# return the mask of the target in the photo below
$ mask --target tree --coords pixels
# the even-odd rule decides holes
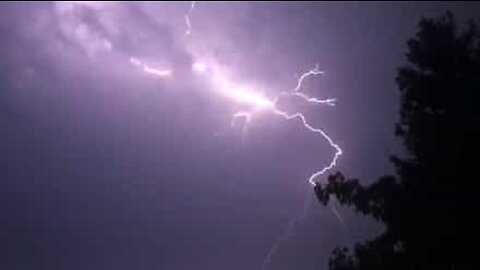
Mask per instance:
[[[480,146],[480,33],[472,20],[460,31],[451,13],[446,14],[436,19],[421,19],[416,36],[408,41],[407,64],[400,68],[396,79],[401,95],[401,108],[400,121],[396,126],[396,135],[401,138],[407,151],[407,157],[392,156],[391,160],[396,168],[396,176],[385,176],[368,186],[362,186],[357,179],[347,179],[340,173],[331,175],[325,185],[317,185],[314,189],[320,202],[326,205],[331,196],[336,196],[341,204],[351,207],[356,211],[369,215],[385,224],[385,232],[378,237],[365,243],[357,243],[351,253],[347,248],[335,248],[328,266],[333,270],[362,269],[471,269],[475,259],[474,248],[478,234],[479,193],[474,172]]]

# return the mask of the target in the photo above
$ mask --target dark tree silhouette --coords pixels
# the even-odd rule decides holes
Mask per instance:
[[[392,157],[397,176],[385,176],[368,186],[363,186],[355,179],[346,180],[342,174],[331,175],[326,185],[317,185],[314,189],[320,202],[326,205],[331,196],[336,196],[341,204],[352,207],[356,211],[372,216],[385,224],[385,232],[378,237],[364,243],[357,243],[351,253],[347,248],[335,248],[328,266],[333,270],[368,269],[473,269],[478,242],[479,199],[480,193],[477,187],[478,172],[474,170],[479,159],[480,141],[480,36],[476,25],[472,20],[460,31],[450,11],[446,15],[436,19],[421,19],[417,35],[408,41],[407,64],[399,69],[396,80],[401,93],[401,109],[400,122],[396,127],[396,135],[401,138],[407,151],[407,157]]]

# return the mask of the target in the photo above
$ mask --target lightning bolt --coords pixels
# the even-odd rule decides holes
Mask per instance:
[[[335,153],[329,164],[310,175],[308,182],[313,186],[318,184],[315,179],[332,169],[336,164],[338,159],[342,154],[343,152],[339,145],[335,143],[331,137],[326,132],[320,128],[316,128],[311,125],[303,114],[299,112],[289,114],[289,113],[280,109],[276,106],[279,100],[279,96],[274,100],[270,109],[273,114],[278,115],[287,120],[299,120],[305,129],[311,132],[319,135],[327,140],[331,147],[335,149]],[[306,216],[309,202],[308,198],[312,198],[308,192],[300,215],[292,218],[289,222],[284,232],[277,237],[266,256],[262,265],[262,269],[267,269],[273,257],[282,243],[288,240],[292,234],[299,220],[303,219]],[[290,91],[281,93],[281,95],[285,95],[295,97],[299,97],[309,103],[324,105],[335,106],[336,99],[332,98],[324,99],[319,99],[314,97],[310,97],[303,93],[299,92],[303,87],[303,83],[307,78],[325,74],[318,69],[318,64],[316,64],[314,68],[302,74],[298,79],[296,87]],[[342,225],[345,226],[343,219],[340,214],[332,205],[331,210]],[[246,124],[250,123],[252,117],[252,113],[247,113],[243,112],[238,116],[248,115],[248,120]]]
[[[292,90],[281,92],[278,96],[271,100],[247,89],[236,87],[223,77],[218,75],[216,80],[221,87],[223,91],[238,102],[248,103],[255,108],[251,111],[241,111],[234,114],[231,121],[231,126],[233,126],[236,120],[243,118],[245,121],[242,130],[242,138],[244,138],[248,126],[251,122],[255,114],[266,110],[287,120],[299,120],[305,129],[326,139],[330,146],[335,149],[335,153],[329,164],[318,170],[312,173],[307,181],[313,186],[317,185],[315,179],[331,170],[337,163],[338,158],[342,155],[343,152],[339,145],[323,130],[311,125],[303,114],[299,112],[289,113],[280,109],[277,105],[281,96],[297,97],[308,103],[319,105],[335,106],[336,98],[320,99],[315,97],[311,97],[301,92],[304,81],[311,77],[319,76],[325,73],[319,69],[319,64],[315,64],[314,68],[304,73],[298,78],[296,86]],[[289,221],[284,232],[277,237],[263,261],[262,269],[267,269],[273,257],[279,248],[281,243],[288,240],[295,228],[297,223],[306,216],[308,207],[309,200],[312,196],[308,193],[300,215],[293,218]],[[191,27],[190,16],[195,6],[195,2],[192,2],[190,10],[185,16],[185,20],[187,27],[186,35],[191,34]],[[331,210],[342,225],[345,226],[344,220],[336,208],[332,205]],[[194,64],[193,69],[202,74],[206,71],[206,64]]]
[[[283,118],[287,121],[298,121],[306,131],[313,133],[325,139],[335,151],[334,155],[328,164],[313,172],[308,179],[308,183],[313,186],[319,184],[316,180],[319,176],[323,175],[336,166],[338,160],[343,152],[340,146],[322,129],[318,127],[314,127],[301,112],[296,112],[290,113],[281,109],[278,105],[280,98],[285,96],[293,98],[299,98],[305,102],[316,105],[320,105],[335,106],[337,100],[334,98],[321,99],[309,96],[302,92],[304,82],[308,79],[325,74],[319,68],[318,63],[311,69],[301,75],[298,79],[294,88],[288,91],[282,91],[272,100],[251,88],[245,87],[232,82],[224,75],[220,68],[214,65],[210,66],[201,62],[195,62],[192,66],[192,71],[198,74],[207,76],[216,87],[219,93],[239,103],[250,105],[252,109],[248,111],[240,111],[233,114],[231,120],[230,125],[233,127],[238,119],[245,119],[242,130],[242,136],[246,133],[248,125],[252,122],[256,114],[268,112]],[[300,214],[289,221],[284,231],[274,242],[263,262],[262,269],[267,269],[267,268],[282,242],[288,240],[296,226],[299,220],[303,219],[306,215],[311,196],[310,191],[303,204],[303,209]],[[172,75],[171,70],[161,70],[150,67],[133,56],[130,60],[131,64],[140,68],[145,72],[164,78]],[[186,28],[184,35],[189,36],[192,31],[192,26],[190,17],[195,8],[196,1],[192,1],[189,10],[184,16]],[[342,225],[345,226],[343,219],[339,212],[332,205],[331,210]]]
[[[331,170],[336,164],[343,152],[339,145],[322,129],[311,124],[305,115],[300,112],[289,112],[281,109],[279,102],[282,97],[302,99],[305,103],[317,105],[335,106],[337,100],[334,98],[320,99],[316,97],[312,97],[302,92],[306,80],[325,74],[319,68],[318,63],[311,69],[299,76],[293,89],[286,91],[281,91],[273,99],[264,95],[254,87],[249,87],[237,83],[229,79],[222,68],[215,63],[197,61],[192,66],[192,72],[198,75],[205,76],[211,83],[216,94],[222,95],[227,98],[235,102],[248,105],[249,110],[239,111],[233,114],[229,125],[234,126],[237,120],[244,119],[242,130],[242,136],[246,133],[249,125],[254,119],[257,114],[270,113],[287,121],[295,121],[299,122],[304,130],[312,133],[326,140],[335,151],[334,155],[328,164],[312,172],[308,178],[308,183],[313,186],[320,184],[316,179]],[[309,201],[312,197],[309,192],[304,203],[303,208],[300,214],[289,221],[285,230],[276,240],[273,244],[263,262],[263,269],[267,268],[277,250],[282,242],[287,240],[292,234],[299,220],[303,219],[306,215]],[[173,78],[176,74],[170,69],[166,69],[153,66],[134,56],[128,57],[128,62],[131,66],[140,70],[146,74],[161,79]],[[184,35],[189,36],[192,32],[191,16],[196,6],[196,1],[192,1],[188,10],[184,16],[186,28]],[[343,219],[338,211],[332,205],[331,209],[342,225],[345,225]],[[98,2],[75,2],[75,5],[98,5]]]
[[[343,152],[342,150],[325,131],[320,128],[316,128],[311,125],[306,119],[306,118],[302,113],[298,112],[290,114],[275,107],[274,107],[272,111],[273,113],[282,117],[287,120],[292,120],[296,119],[300,120],[304,128],[311,132],[319,135],[326,139],[330,146],[335,149],[335,153],[330,163],[326,166],[315,172],[308,178],[308,182],[313,186],[314,186],[318,183],[314,182],[317,177],[326,173],[336,165],[338,159]],[[287,95],[299,97],[306,101],[310,103],[321,104],[325,104],[331,106],[335,106],[336,99],[332,98],[324,99],[319,99],[314,97],[310,97],[303,93],[299,92],[303,87],[303,83],[306,78],[313,76],[317,76],[325,73],[318,69],[318,64],[316,64],[314,68],[305,73],[301,75],[297,82],[296,87],[291,91],[286,93]],[[274,104],[278,103],[278,98],[277,98]]]
[[[343,151],[323,129],[312,126],[307,120],[304,114],[299,112],[289,113],[282,110],[277,106],[281,96],[299,97],[307,102],[322,105],[335,106],[336,99],[332,98],[324,99],[319,99],[314,97],[310,97],[303,93],[299,92],[303,87],[303,82],[309,77],[321,75],[323,72],[318,70],[318,64],[314,68],[302,74],[298,80],[295,88],[289,91],[282,92],[275,98],[271,100],[258,94],[253,94],[254,92],[244,89],[233,91],[229,87],[226,91],[233,95],[237,100],[254,106],[255,110],[251,111],[243,111],[235,113],[232,118],[232,124],[238,118],[247,118],[245,124],[250,123],[255,114],[266,110],[287,120],[298,120],[307,131],[317,134],[327,140],[330,146],[335,150],[335,154],[329,164],[311,174],[307,181],[314,187],[317,183],[315,180],[319,176],[324,174],[330,170],[336,165],[338,158],[342,155]]]

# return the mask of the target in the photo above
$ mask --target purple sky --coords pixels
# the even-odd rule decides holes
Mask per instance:
[[[327,74],[307,83],[306,93],[322,98],[337,97],[336,107],[293,104],[316,126],[323,127],[345,151],[336,169],[367,184],[382,175],[393,172],[387,157],[401,150],[393,134],[398,108],[398,93],[394,80],[396,68],[404,62],[405,42],[414,34],[420,16],[437,16],[449,9],[461,20],[475,17],[480,10],[479,3],[300,3],[197,3],[191,15],[192,33],[186,37],[184,17],[191,3],[117,3],[88,5],[33,3],[0,3],[0,105],[2,109],[0,116],[0,214],[0,269],[260,269],[267,253],[293,217],[301,212],[304,200],[308,202],[306,216],[298,221],[288,240],[281,242],[267,269],[326,269],[331,250],[338,245],[347,245],[377,234],[381,226],[346,209],[338,208],[346,225],[341,224],[331,210],[317,204],[306,178],[332,158],[333,151],[326,141],[303,130],[298,122],[287,122],[275,115],[261,114],[251,122],[244,137],[240,125],[230,126],[231,114],[244,108],[217,93],[211,81],[190,71],[195,61],[213,62],[227,68],[236,81],[259,85],[268,97],[295,87],[296,76],[318,64]],[[151,66],[173,70],[172,77],[159,78],[131,65],[132,56]]]

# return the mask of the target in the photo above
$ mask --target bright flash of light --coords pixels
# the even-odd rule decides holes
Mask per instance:
[[[274,104],[274,103],[267,98],[247,88],[243,87],[236,87],[229,89],[225,92],[227,93],[232,96],[232,97],[236,102],[249,104],[254,106],[257,108],[273,108]]]
[[[258,91],[254,90],[254,87],[233,83],[224,73],[223,71],[218,68],[212,68],[213,74],[211,74],[211,78],[216,90],[225,96],[238,103],[248,105],[256,110],[267,109],[272,109],[276,103]]]

